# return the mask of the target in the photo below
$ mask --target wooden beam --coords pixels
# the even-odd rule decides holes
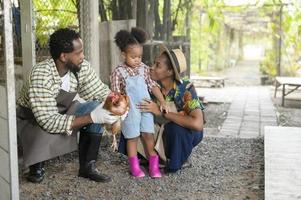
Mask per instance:
[[[91,66],[95,71],[98,76],[100,75],[100,65],[99,60],[100,52],[99,47],[100,43],[99,38],[99,19],[98,21],[99,14],[99,10],[98,1],[88,1],[80,0],[80,31],[84,44],[84,49],[85,55],[88,61],[90,62]]]
[[[19,200],[19,188],[18,167],[17,144],[17,134],[16,121],[15,86],[14,59],[13,46],[12,25],[11,8],[11,4],[12,6],[11,0],[3,0],[4,14],[4,41],[5,47],[4,52],[5,56],[6,78],[6,87],[7,103],[6,101],[7,109],[7,115],[8,131],[3,134],[8,134],[8,140],[9,172],[10,190],[11,196],[10,194],[12,200]]]
[[[35,34],[33,22],[33,15],[32,13],[33,9],[32,0],[22,0],[21,2],[20,0],[21,16],[21,32],[22,52],[22,56],[23,76],[23,80],[26,80],[31,69],[35,64],[36,63],[35,44]]]

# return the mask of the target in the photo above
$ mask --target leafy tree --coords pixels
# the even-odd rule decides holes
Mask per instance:
[[[35,28],[38,45],[43,48],[47,43],[49,38],[49,35],[53,32],[58,28],[68,27],[77,28],[78,30],[79,24],[78,19],[78,14],[79,10],[77,9],[78,5],[78,0],[67,0],[63,1],[59,0],[33,0],[35,20]]]

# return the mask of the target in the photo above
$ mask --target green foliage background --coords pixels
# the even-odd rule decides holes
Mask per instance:
[[[225,20],[224,11],[242,13],[247,11],[248,5],[236,7],[226,6],[223,0],[171,0],[171,19],[177,19],[173,32],[173,36],[182,36],[189,33],[188,38],[190,38],[191,50],[191,71],[197,73],[203,73],[209,70],[218,70],[223,69],[229,66],[229,61],[234,58],[229,52],[238,46],[233,46],[233,33],[229,33]],[[300,68],[301,58],[301,5],[292,0],[288,5],[283,5],[283,20],[281,30],[279,31],[279,7],[284,4],[279,0],[265,0],[263,1],[254,1],[262,16],[266,16],[272,13],[277,13],[274,17],[270,16],[272,20],[268,25],[268,34],[262,37],[260,33],[254,32],[252,37],[244,36],[244,44],[251,43],[263,43],[265,46],[265,57],[261,63],[261,72],[273,76],[277,74],[276,68],[278,60],[277,49],[275,45],[280,35],[282,36],[282,45],[281,54],[282,66],[286,75],[294,76]],[[38,45],[42,46],[46,45],[50,34],[56,29],[62,27],[68,27],[79,28],[78,17],[76,6],[76,0],[33,0],[35,17],[36,32]],[[164,0],[159,0],[159,8],[161,21],[162,21]],[[103,0],[104,4],[110,9],[110,0]],[[234,37],[242,33],[234,31]],[[188,18],[189,24],[186,24]]]
[[[55,30],[59,28],[68,27],[78,28],[78,24],[76,4],[73,0],[33,0],[34,11],[36,22],[35,20],[36,34],[37,40],[39,45],[43,47],[48,43],[49,35]]]

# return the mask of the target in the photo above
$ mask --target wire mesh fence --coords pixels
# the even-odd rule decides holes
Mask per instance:
[[[48,57],[49,57],[49,51],[48,42],[50,34],[59,28],[63,28],[68,27],[79,31],[79,13],[77,0],[67,0],[63,1],[59,0],[53,0],[49,1],[41,0],[33,0],[33,18],[33,22],[35,30],[35,34],[36,60],[40,61]]]
[[[84,44],[85,57],[88,59],[91,59],[90,54],[91,56],[91,50],[90,45],[92,37],[91,33],[92,34],[90,21],[91,17],[89,16],[91,11],[91,7],[90,6],[91,2],[82,0],[81,2],[80,0],[80,5],[78,5],[79,11],[79,23],[81,36],[85,43]],[[92,33],[95,34],[99,34],[98,32],[96,33]]]

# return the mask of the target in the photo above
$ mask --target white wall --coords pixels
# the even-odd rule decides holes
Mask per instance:
[[[8,125],[7,114],[7,101],[6,91],[5,87],[0,85],[0,128],[0,179],[0,199],[6,200],[11,199],[10,188],[10,172],[9,159],[8,132],[7,123]]]
[[[131,28],[136,26],[136,20],[132,19],[130,20],[120,20],[101,22],[99,26],[100,44],[100,57],[99,55],[100,63],[100,77],[103,82],[107,84],[109,84],[109,77],[114,68],[121,62],[120,55],[120,51],[119,49],[116,45],[114,41],[115,34],[120,30],[124,29],[127,30],[131,30]]]
[[[10,0],[2,0],[3,6],[3,13],[4,25],[3,29],[4,37],[4,56],[5,82],[5,86],[0,85],[0,200],[19,200],[19,189],[18,166],[17,147],[16,124],[16,116],[15,93],[15,84],[14,61],[12,29],[11,10],[11,5],[12,5]]]

